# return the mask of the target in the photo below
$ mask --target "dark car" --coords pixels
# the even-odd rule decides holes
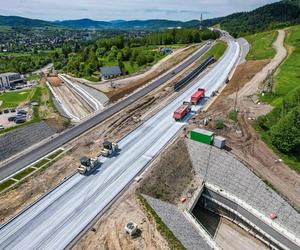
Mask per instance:
[[[18,118],[20,119],[16,119],[15,122],[16,124],[20,124],[26,122],[26,119],[24,119]]]
[[[17,111],[15,109],[11,109],[10,111],[11,113],[15,113]]]
[[[3,111],[5,114],[9,113],[9,110],[7,109]]]
[[[8,117],[8,121],[11,122],[16,120],[16,116],[10,116],[12,117]]]
[[[19,110],[18,109],[17,114],[22,114],[26,115],[28,112],[24,110]]]

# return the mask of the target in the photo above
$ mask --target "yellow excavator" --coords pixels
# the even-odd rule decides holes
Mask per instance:
[[[108,157],[117,151],[118,151],[119,148],[117,143],[109,142],[111,141],[105,141],[103,144],[103,148],[101,152],[101,155],[105,157]]]

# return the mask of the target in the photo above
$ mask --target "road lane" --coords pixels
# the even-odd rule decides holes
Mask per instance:
[[[8,177],[32,163],[36,161],[75,138],[107,119],[152,91],[175,76],[170,72],[155,81],[139,91],[133,94],[109,108],[86,121],[85,121],[70,129],[53,139],[32,150],[32,151],[13,160],[1,166],[0,167],[0,181]],[[177,74],[194,62],[202,55],[206,52],[211,48],[211,44],[206,44],[196,53],[173,70]]]
[[[86,226],[91,221],[102,211],[163,148],[185,124],[185,122],[175,122],[172,117],[173,112],[184,100],[188,100],[191,94],[199,87],[205,87],[207,96],[220,87],[224,82],[239,56],[239,45],[234,41],[230,39],[228,48],[224,56],[211,71],[190,88],[143,124],[119,142],[121,150],[120,154],[116,157],[102,160],[103,164],[97,171],[89,176],[75,175],[2,228],[0,232],[0,245],[2,249],[62,249],[68,245]],[[194,109],[198,110],[200,106]]]

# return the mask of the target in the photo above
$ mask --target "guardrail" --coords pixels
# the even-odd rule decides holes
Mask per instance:
[[[203,62],[194,70],[187,76],[174,85],[174,90],[177,91],[184,87],[186,85],[205,69],[208,65],[214,62],[215,60],[213,56],[210,56]]]

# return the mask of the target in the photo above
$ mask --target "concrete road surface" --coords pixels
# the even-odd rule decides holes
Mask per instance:
[[[109,108],[104,111],[68,130],[62,134],[57,137],[38,147],[34,149],[29,153],[23,155],[9,162],[4,165],[0,166],[0,181],[4,179],[21,170],[30,164],[38,160],[44,156],[50,153],[54,150],[62,146],[76,137],[92,128],[136,101],[155,89],[166,82],[175,76],[170,72],[170,73],[164,75],[160,78],[156,80],[139,91],[133,94]],[[210,49],[211,44],[206,44],[192,56],[181,64],[175,68],[174,72],[177,74],[194,62],[202,55]]]
[[[172,117],[174,110],[185,101],[189,100],[190,96],[199,87],[206,89],[206,95],[209,96],[215,90],[221,86],[234,66],[239,56],[239,44],[229,38],[228,43],[229,46],[224,56],[211,71],[189,89],[151,118],[119,142],[120,150],[119,155],[106,159],[101,158],[102,166],[89,176],[85,176],[76,174],[7,224],[2,227],[0,233],[0,249],[62,249],[68,245],[99,213],[105,209],[108,204],[130,183],[165,146],[185,124],[185,122],[175,122]],[[194,108],[196,111],[200,106]]]

